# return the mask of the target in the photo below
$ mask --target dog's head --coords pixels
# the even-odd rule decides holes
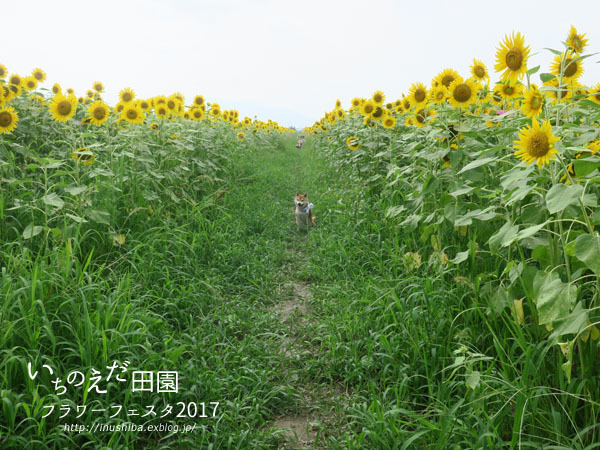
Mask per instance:
[[[301,209],[306,207],[308,204],[308,198],[306,192],[305,194],[301,194],[297,192],[295,196],[294,200],[296,207]]]

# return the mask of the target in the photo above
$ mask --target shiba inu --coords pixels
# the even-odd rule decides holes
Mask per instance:
[[[297,192],[294,199],[295,206],[294,210],[296,219],[296,223],[299,230],[303,230],[309,226],[314,226],[316,217],[312,214],[313,204],[309,203],[308,199],[307,194],[301,194]]]

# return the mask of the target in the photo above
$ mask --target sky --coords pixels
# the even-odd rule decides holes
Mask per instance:
[[[73,87],[78,95],[84,95],[96,80],[105,85],[104,99],[114,105],[122,88],[131,87],[139,98],[182,92],[188,105],[197,93],[227,109],[238,109],[241,117],[276,120],[280,125],[300,128],[311,125],[334,107],[337,98],[347,107],[353,97],[370,97],[375,90],[382,90],[389,101],[399,98],[416,82],[429,83],[444,68],[453,68],[466,77],[474,57],[485,62],[494,82],[499,78],[494,72],[496,50],[506,34],[520,31],[532,51],[527,67],[542,66],[540,72],[547,72],[553,56],[546,48],[561,49],[572,24],[590,40],[585,53],[600,52],[600,1],[492,1],[386,0],[368,1],[346,0],[106,0],[102,1],[30,0],[17,8],[14,1],[1,0],[3,43],[0,60],[10,72],[26,76],[37,66],[47,72],[48,80],[41,86],[49,89],[55,81],[64,88]],[[600,55],[594,55],[584,61],[583,85],[600,83]]]

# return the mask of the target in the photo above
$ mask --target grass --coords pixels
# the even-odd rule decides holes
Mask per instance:
[[[321,419],[316,446],[323,448],[593,448],[598,431],[594,418],[577,416],[585,386],[562,386],[548,377],[561,359],[544,341],[534,345],[509,314],[491,316],[473,293],[472,281],[458,279],[436,260],[425,261],[419,268],[410,268],[404,258],[408,237],[381,213],[386,209],[377,195],[365,196],[365,187],[352,176],[352,170],[332,166],[310,142],[298,151],[290,140],[272,149],[253,148],[248,156],[238,157],[195,205],[174,203],[167,213],[147,220],[133,214],[126,245],[102,250],[68,241],[45,251],[4,243],[0,292],[0,386],[3,415],[0,419],[0,443],[6,448],[278,448],[285,444],[280,434],[269,428],[275,417],[316,408]],[[167,423],[198,425],[195,433],[141,432],[64,432],[62,424],[124,423],[127,417],[109,419],[110,412],[85,415],[82,419],[41,418],[45,405],[60,403],[106,409],[113,405],[144,410],[150,405],[219,401],[217,419],[167,419]],[[72,370],[104,369],[114,361],[129,361],[129,370],[176,370],[180,378],[179,394],[132,393],[129,387],[111,381],[107,395],[70,387],[67,394],[58,397],[43,364],[49,364],[63,379]],[[312,292],[309,320],[296,326],[297,338],[307,349],[293,362],[280,353],[282,338],[289,332],[269,309],[281,299],[289,280],[308,282]],[[298,234],[292,221],[292,198],[295,191],[307,191],[319,223],[309,234]],[[344,404],[322,397],[311,405],[285,371],[292,366],[304,391],[340,385],[346,393]],[[34,381],[27,377],[28,361],[41,373]],[[159,424],[166,419],[131,419],[135,423]]]

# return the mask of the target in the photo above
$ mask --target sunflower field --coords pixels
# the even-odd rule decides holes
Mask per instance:
[[[586,36],[572,27],[561,50],[550,49],[555,58],[548,70],[527,66],[530,49],[521,33],[508,34],[497,49],[494,70],[500,79],[490,84],[490,70],[476,58],[465,77],[448,67],[432,79],[430,86],[417,81],[401,99],[387,102],[383,92],[377,91],[369,98],[354,98],[346,111],[338,99],[335,108],[309,128],[315,142],[335,167],[348,173],[354,182],[365,187],[364,196],[380,210],[375,219],[388,225],[398,259],[409,272],[420,272],[432,283],[452,284],[461,294],[455,315],[447,330],[455,348],[454,360],[445,370],[465,371],[464,402],[485,401],[479,407],[494,434],[506,426],[507,445],[558,444],[555,448],[596,448],[600,439],[598,426],[600,393],[600,236],[598,232],[600,223],[600,83],[590,87],[578,83],[588,57]],[[491,441],[478,448],[495,448]]]
[[[493,72],[477,58],[466,75],[446,67],[428,83],[414,82],[400,99],[391,100],[379,89],[370,98],[354,97],[346,109],[340,101],[309,128],[305,147],[294,147],[301,133],[273,122],[247,118],[198,96],[188,101],[179,92],[142,99],[130,88],[122,89],[114,106],[103,100],[104,84],[96,80],[81,97],[57,84],[45,89],[46,73],[37,67],[26,77],[0,69],[0,448],[242,448],[413,449],[516,448],[591,449],[600,447],[600,85],[586,86],[579,81],[590,56],[587,38],[572,26],[549,68],[528,66],[532,51],[521,32],[511,32],[498,44]],[[121,377],[133,371],[179,373],[180,391],[147,392],[128,388]],[[314,201],[317,226],[301,235],[291,217],[293,192],[302,189]]]

